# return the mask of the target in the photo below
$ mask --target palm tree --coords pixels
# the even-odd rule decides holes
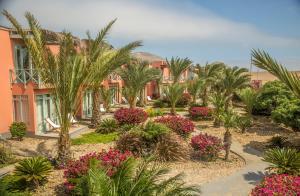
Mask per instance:
[[[87,40],[87,46],[84,48],[82,48],[82,52],[86,55],[88,64],[92,65],[98,68],[95,72],[95,76],[92,81],[91,85],[93,101],[92,106],[93,110],[92,111],[91,126],[96,127],[100,122],[101,113],[99,105],[100,101],[100,92],[99,90],[102,82],[112,73],[118,68],[122,65],[128,62],[131,51],[135,48],[141,45],[141,42],[137,41],[138,42],[133,42],[119,49],[114,49],[106,42],[106,38],[110,29],[116,20],[112,20],[103,30],[101,30],[98,34],[95,39],[92,39],[89,32],[87,32],[88,39]]]
[[[222,71],[224,67],[224,64],[222,63],[217,62],[217,63],[208,64],[208,63],[204,66],[200,66],[200,64],[197,64],[194,68],[193,72],[197,74],[199,79],[202,80],[203,80],[203,89],[201,94],[203,105],[207,106],[208,104],[209,89],[215,82]]]
[[[213,112],[214,122],[214,126],[216,127],[220,127],[221,123],[222,116],[225,110],[225,104],[227,101],[228,97],[225,96],[224,93],[216,91],[216,92],[212,94],[209,98],[209,100],[214,107]]]
[[[172,57],[170,61],[167,59],[166,58],[166,62],[170,70],[170,74],[173,76],[173,83],[175,83],[179,82],[181,76],[191,65],[192,61],[187,58],[182,59],[177,57],[176,58]]]
[[[256,100],[257,95],[256,91],[249,87],[244,89],[243,89],[239,92],[239,96],[244,104],[246,105],[246,110],[249,117],[252,115],[252,112],[254,104]]]
[[[224,140],[223,140],[225,148],[225,160],[227,160],[229,159],[229,155],[232,142],[232,138],[231,129],[236,127],[237,125],[237,115],[233,110],[229,110],[224,112],[221,119],[222,119],[223,125],[225,127]]]
[[[156,163],[152,163],[148,160],[140,162],[138,162],[132,158],[127,159],[112,177],[107,176],[106,171],[98,167],[99,164],[94,159],[92,163],[91,161],[91,166],[88,172],[87,176],[83,177],[80,188],[82,195],[91,196],[97,195],[102,196],[151,196],[153,195],[160,196],[175,195],[173,196],[185,195],[187,196],[198,195],[200,192],[199,188],[192,186],[185,186],[185,185],[182,179],[182,174],[179,174],[173,177],[165,179],[164,177],[169,171]]]
[[[158,79],[160,77],[161,71],[158,69],[148,67],[148,62],[143,61],[133,60],[123,68],[122,68],[117,71],[118,75],[120,75],[125,84],[125,86],[123,90],[123,93],[127,99],[128,103],[129,101],[130,108],[134,108],[136,107],[137,97],[139,96],[139,92],[143,89],[148,82]]]
[[[300,78],[296,73],[292,73],[287,70],[283,65],[278,62],[267,53],[264,51],[258,50],[254,50],[253,48],[252,53],[252,63],[258,67],[265,70],[269,72],[275,76],[280,80],[286,84],[295,95],[299,98],[300,98]]]
[[[193,80],[188,81],[187,88],[187,90],[192,97],[192,103],[196,103],[196,100],[199,93],[203,87],[203,80],[195,79]]]
[[[224,91],[224,95],[228,97],[228,99],[226,103],[225,104],[225,110],[227,111],[228,108],[232,101],[232,99],[233,93],[234,93],[239,90],[249,86],[250,80],[250,78],[248,74],[247,75],[248,70],[245,68],[239,68],[235,66],[236,67],[230,68],[232,67],[228,67],[224,70],[224,74],[222,79],[220,80],[219,81]]]
[[[102,85],[100,88],[100,92],[101,98],[103,102],[104,107],[107,113],[108,112],[110,111],[110,106],[112,99],[113,95],[111,90],[110,89],[105,87]]]
[[[171,111],[169,112],[173,115],[176,115],[176,104],[181,97],[184,91],[185,87],[184,85],[177,83],[176,83],[167,87],[164,92],[166,97],[170,102],[171,106]]]

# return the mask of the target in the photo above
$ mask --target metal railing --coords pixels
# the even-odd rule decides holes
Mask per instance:
[[[115,73],[113,73],[109,75],[108,78],[110,80],[121,80],[121,77]]]
[[[163,79],[163,81],[173,81],[174,77],[173,79],[173,76],[164,76]],[[185,81],[187,78],[188,77],[182,76],[181,76],[179,80],[181,81]]]
[[[30,81],[31,81],[38,84],[40,87],[41,81],[40,76],[38,74],[37,70],[33,69],[16,69],[12,70],[11,68],[10,73],[10,78],[11,84],[17,83],[21,83],[26,84]]]

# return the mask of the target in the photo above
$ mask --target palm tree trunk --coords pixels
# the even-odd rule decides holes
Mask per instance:
[[[136,101],[137,103],[136,98],[135,96],[134,98],[132,98],[128,100],[130,107],[131,108],[133,109],[136,108]]]
[[[139,103],[140,101],[140,106],[144,107],[145,105],[144,93],[144,89],[143,88],[140,92],[140,99]]]
[[[232,135],[227,127],[225,134],[224,135],[224,141],[223,139],[225,150],[225,160],[227,161],[229,159],[229,155],[231,147],[232,141]]]
[[[175,110],[176,105],[177,104],[173,103],[171,105],[171,111],[170,111],[172,115],[176,115],[176,108]]]
[[[94,128],[98,125],[99,125],[101,117],[100,106],[99,108],[100,100],[100,93],[99,88],[95,87],[93,90],[92,94],[93,98],[93,100],[92,107],[93,105],[92,114],[91,123],[91,127],[95,127]]]
[[[192,98],[192,103],[195,104],[196,102],[196,95],[193,95]]]
[[[62,164],[66,164],[68,160],[72,159],[71,158],[70,143],[69,131],[69,127],[65,125],[61,127],[61,130],[59,135],[58,144],[58,163]]]
[[[205,86],[203,90],[202,101],[204,106],[207,106],[208,105],[207,100],[207,89]]]
[[[220,127],[221,123],[219,119],[215,118],[213,123],[214,127]]]

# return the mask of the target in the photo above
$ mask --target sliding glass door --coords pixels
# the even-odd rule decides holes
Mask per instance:
[[[83,99],[83,118],[91,118],[92,116],[92,91],[90,90],[86,90],[88,91],[85,91]]]
[[[55,111],[55,107],[52,99],[51,98],[50,94],[45,94],[41,95],[36,95],[36,100],[37,118],[37,128],[38,132],[42,133],[48,131],[50,128],[47,123],[45,119],[50,118],[54,123],[58,124],[58,122],[57,117]]]

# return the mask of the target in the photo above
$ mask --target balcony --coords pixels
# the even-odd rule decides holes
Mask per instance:
[[[117,81],[121,80],[121,77],[115,73],[113,73],[109,75],[108,78],[110,81]]]
[[[174,81],[173,80],[173,76],[163,76],[163,82],[167,82],[166,83]],[[181,82],[185,81],[187,78],[187,77],[182,75],[179,80]]]
[[[26,84],[30,81],[34,82],[35,83],[40,87],[41,85],[41,80],[38,74],[37,70],[33,69],[13,69],[15,70],[10,70],[10,78],[11,84],[19,83]]]

